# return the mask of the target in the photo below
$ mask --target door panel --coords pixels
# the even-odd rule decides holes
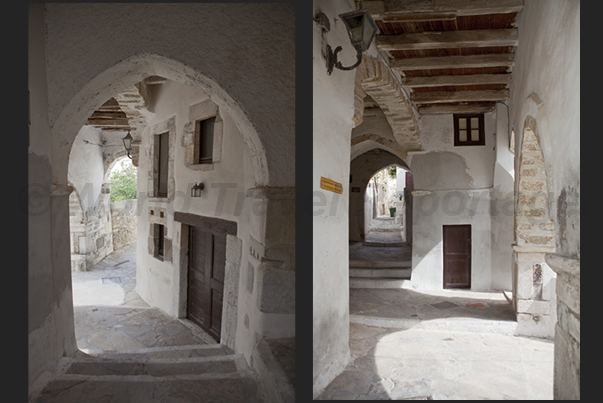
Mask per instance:
[[[217,341],[220,341],[221,322],[222,316],[226,247],[226,234],[218,231],[212,231],[212,227],[204,226],[189,226],[189,261],[187,317],[201,327]]]
[[[443,225],[444,262],[443,285],[444,288],[471,288],[471,225]]]

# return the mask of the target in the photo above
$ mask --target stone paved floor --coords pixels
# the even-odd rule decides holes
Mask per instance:
[[[553,341],[497,334],[466,332],[432,331],[411,329],[405,330],[350,324],[351,363],[326,389],[316,400],[541,400],[551,400],[553,396]]]
[[[213,339],[198,327],[172,317],[157,308],[152,308],[135,292],[136,278],[136,243],[112,253],[87,272],[72,272],[75,327],[76,337],[79,349],[89,354],[101,354],[105,352],[165,346],[176,346],[215,343]]]
[[[460,290],[420,291],[409,289],[350,289],[350,346],[352,359],[346,370],[335,379],[318,398],[318,400],[447,400],[549,400],[553,398],[553,341],[513,336],[512,331],[515,324],[513,311],[502,293],[475,292]],[[397,326],[371,326],[361,322],[365,320]],[[440,328],[421,327],[427,323],[441,323]]]
[[[411,289],[350,289],[350,314],[390,318],[428,320],[447,318],[461,318],[506,321],[515,322],[515,314],[510,304],[501,292],[478,292],[459,290],[420,291]]]
[[[135,243],[112,253],[87,271],[83,272],[72,272],[73,296],[74,307],[96,305],[117,305],[140,306],[149,307],[135,291],[136,281],[136,245]]]
[[[155,308],[150,307],[135,293],[135,245],[115,252],[86,273],[73,273],[73,286],[76,336],[79,350],[74,357],[63,357],[55,375],[32,400],[38,403],[95,402],[134,403],[251,402],[265,402],[267,396],[254,371],[250,370],[242,354],[235,354],[228,347],[217,344],[203,331],[189,322],[176,319]],[[283,355],[280,359],[281,364],[291,357],[292,346],[285,342],[273,345],[273,350]]]

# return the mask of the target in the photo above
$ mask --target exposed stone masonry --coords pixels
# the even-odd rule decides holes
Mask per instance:
[[[549,207],[547,189],[547,176],[542,153],[534,131],[526,128],[523,140],[519,173],[519,187],[516,212],[516,243],[514,247],[517,278],[516,279],[515,299],[519,333],[527,335],[545,337],[553,337],[556,318],[556,299],[555,286],[556,276],[545,261],[545,254],[555,252],[555,226],[549,216]]]
[[[394,76],[389,67],[379,60],[372,58],[364,57],[357,74],[361,76],[361,85],[365,92],[375,100],[383,111],[392,129],[394,136],[402,148],[408,151],[416,151],[422,149],[417,119],[411,104],[398,81]]]
[[[136,242],[136,232],[137,218],[136,214],[137,208],[137,202],[136,198],[131,200],[126,200],[110,203],[112,222],[113,226],[112,227],[113,249],[116,250],[132,244]]]
[[[99,197],[99,203],[84,213],[82,210],[79,198],[76,189],[69,195],[70,205],[70,226],[71,248],[71,261],[72,271],[85,271],[89,269],[108,255],[113,252],[112,228],[111,213],[108,189],[104,187]]]

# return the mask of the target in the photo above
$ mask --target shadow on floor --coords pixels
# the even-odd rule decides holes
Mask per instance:
[[[515,321],[514,310],[501,292],[475,292],[460,290],[419,291],[407,289],[350,289],[350,341],[351,361],[343,372],[331,382],[317,400],[446,400],[450,399],[475,400],[533,400],[549,400],[553,398],[553,341],[515,336],[511,333],[498,331],[497,326],[513,328]],[[374,318],[383,319],[380,323],[407,324],[402,326],[372,325],[355,321]],[[426,322],[440,324],[434,328],[423,327]]]
[[[450,318],[468,318],[516,322],[514,310],[501,292],[477,292],[454,290],[446,290],[429,292],[406,289],[350,289],[350,314],[389,318],[427,320]]]
[[[464,332],[434,331],[412,329],[408,330],[374,327],[357,324],[350,324],[351,361],[345,370],[331,382],[317,400],[485,400],[549,400],[553,398],[553,345],[551,341],[497,334]]]

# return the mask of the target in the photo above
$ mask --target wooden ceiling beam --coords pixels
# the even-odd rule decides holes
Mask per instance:
[[[412,101],[416,104],[448,103],[461,102],[477,102],[500,101],[507,100],[509,97],[509,91],[505,89],[506,90],[493,90],[471,91],[453,91],[431,92],[412,93]]]
[[[449,114],[462,113],[485,113],[493,111],[496,104],[492,103],[488,104],[473,104],[465,105],[461,104],[453,105],[436,105],[422,106],[418,108],[419,115]]]
[[[437,13],[425,12],[427,13],[397,14],[398,13],[391,14],[387,14],[383,15],[381,19],[386,23],[410,23],[415,22],[438,21],[446,21],[455,20],[458,15],[454,12],[443,12]]]
[[[456,56],[437,57],[394,59],[390,60],[390,67],[394,69],[403,70],[417,70],[440,69],[463,68],[482,68],[504,66],[513,66],[514,63],[512,54],[486,54],[482,55]]]
[[[88,123],[89,125],[100,126],[112,126],[129,127],[129,123],[127,119],[96,119],[90,118],[88,119]]]
[[[482,47],[511,46],[517,46],[518,40],[518,31],[515,27],[509,29],[498,29],[476,30],[454,31],[411,33],[395,35],[377,36],[376,41],[377,47],[386,51],[438,49],[447,48]]]
[[[459,75],[441,76],[419,77],[407,77],[403,78],[403,84],[411,88],[420,87],[454,86],[473,85],[504,84],[511,84],[512,74],[475,74],[473,75]]]
[[[477,15],[498,14],[519,13],[523,8],[523,0],[415,0],[411,1],[393,0],[387,0],[383,1],[367,1],[363,2],[363,8],[367,10],[375,20],[381,20],[385,18],[398,17],[422,13],[454,13],[459,16]]]
[[[127,115],[122,111],[121,110],[117,111],[103,111],[97,110],[89,117],[92,119],[126,119]]]

